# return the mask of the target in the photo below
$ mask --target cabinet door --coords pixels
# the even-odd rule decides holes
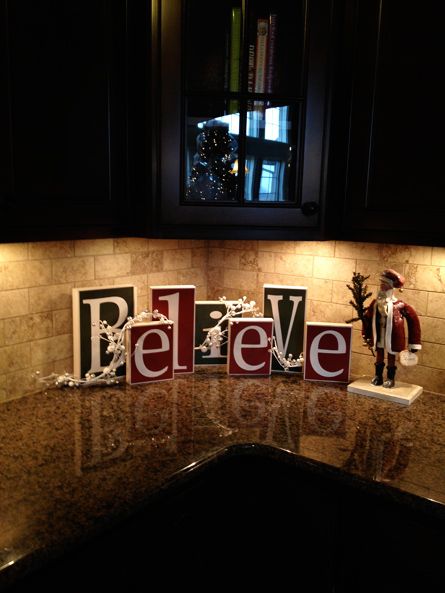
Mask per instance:
[[[445,38],[443,34],[440,3],[430,0],[420,3],[407,3],[400,0],[359,0],[355,5],[353,20],[352,68],[353,74],[351,122],[346,198],[343,229],[348,238],[443,244],[445,178],[443,174],[443,149],[440,145],[445,133],[444,94],[441,74],[445,57]]]
[[[159,136],[158,220],[160,233],[166,236],[228,237],[239,238],[306,238],[318,236],[323,226],[322,210],[325,187],[325,144],[327,136],[327,115],[329,52],[332,32],[331,3],[321,0],[270,1],[204,0],[160,0],[159,5],[159,86],[157,96],[160,111]]]
[[[118,218],[118,207],[125,196],[125,139],[124,82],[125,2],[91,1],[84,0],[56,2],[50,0],[6,2],[1,2],[1,58],[0,71],[2,87],[0,110],[3,131],[0,141],[0,201],[3,218],[8,224],[2,226],[0,241],[96,236],[111,233]]]

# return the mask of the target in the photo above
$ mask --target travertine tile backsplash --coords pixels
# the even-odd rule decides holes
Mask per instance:
[[[262,285],[266,283],[303,285],[308,287],[307,320],[342,322],[354,316],[349,302],[351,295],[346,286],[355,270],[370,277],[367,284],[375,295],[380,271],[391,266],[405,275],[406,283],[402,298],[415,307],[421,317],[423,349],[419,354],[419,366],[398,371],[400,378],[420,384],[429,390],[445,393],[445,248],[340,242],[205,241],[124,238],[116,239],[0,244],[0,400],[19,395],[36,387],[33,371],[38,370],[42,373],[72,371],[72,334],[71,289],[75,287],[130,283],[138,286],[138,310],[148,307],[148,285],[153,284],[196,284],[198,299],[247,296],[262,305]],[[374,368],[372,358],[361,344],[359,326],[357,322],[354,326],[353,374],[370,374]]]

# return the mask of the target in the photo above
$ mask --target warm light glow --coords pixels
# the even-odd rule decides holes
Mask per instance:
[[[232,174],[233,174],[237,175],[238,173],[239,166],[238,163],[238,159],[236,159],[230,172]],[[248,169],[246,165],[245,167],[245,173],[249,172],[248,171]]]

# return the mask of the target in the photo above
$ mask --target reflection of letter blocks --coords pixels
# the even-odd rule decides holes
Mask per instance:
[[[150,286],[152,311],[158,311],[174,322],[173,352],[174,358],[174,369],[175,373],[191,373],[194,369],[194,341],[195,319],[195,286],[191,285],[178,285],[174,286]]]
[[[229,321],[229,336],[228,373],[235,375],[269,375],[271,372],[271,347],[273,327],[273,318],[241,318]]]
[[[304,379],[309,380],[331,381],[336,382],[349,382],[351,347],[352,325],[343,323],[306,322],[306,341],[304,353]]]
[[[173,364],[173,324],[160,321],[154,321],[146,323],[136,324],[127,331],[127,356],[128,354],[126,381],[131,384],[166,380],[173,379],[174,375]]]

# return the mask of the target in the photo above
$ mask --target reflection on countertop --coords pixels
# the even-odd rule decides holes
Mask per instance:
[[[297,375],[279,374],[264,378],[228,377],[223,368],[198,368],[194,374],[179,376],[174,380],[157,384],[76,390],[51,390],[0,404],[0,583],[23,566],[37,562],[54,551],[99,530],[112,519],[125,516],[140,506],[177,472],[230,446],[252,443],[270,446],[296,454],[300,460],[319,464],[348,478],[371,484],[377,483],[418,501],[430,504],[441,514],[445,508],[445,397],[425,392],[409,407],[348,393],[345,386],[305,382]]]

